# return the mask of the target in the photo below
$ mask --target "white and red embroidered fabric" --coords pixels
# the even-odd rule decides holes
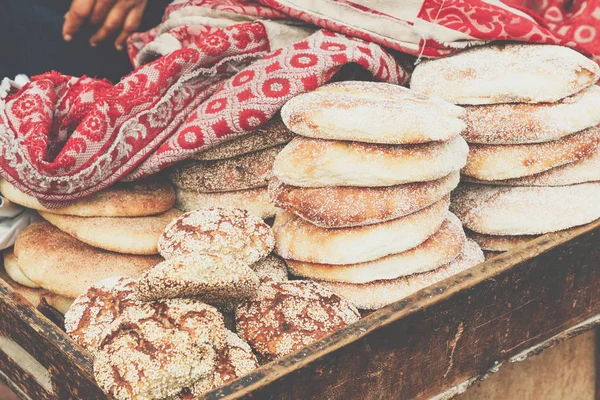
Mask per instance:
[[[528,3],[535,0],[507,0],[514,8],[495,0],[295,0],[176,0],[169,6],[159,27],[133,36],[127,45],[133,63],[139,68],[116,85],[101,80],[69,77],[54,73],[37,76],[17,93],[0,100],[0,175],[51,207],[87,196],[120,180],[133,180],[153,174],[207,147],[254,130],[274,115],[289,98],[324,84],[346,63],[359,63],[379,80],[402,85],[408,78],[406,71],[383,47],[417,56],[442,57],[469,46],[495,40],[515,40],[539,43],[557,43],[573,47],[598,61],[600,57],[600,38],[596,38],[600,17],[600,0],[539,0],[543,4]],[[311,34],[317,27],[328,28]]]

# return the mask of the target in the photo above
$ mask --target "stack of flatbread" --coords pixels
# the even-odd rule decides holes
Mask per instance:
[[[175,194],[173,187],[166,181],[153,180],[143,182],[118,184],[62,208],[47,209],[36,199],[20,191],[6,181],[0,181],[0,191],[4,197],[19,205],[37,210],[44,220],[30,225],[19,233],[14,248],[4,251],[4,267],[9,278],[8,283],[36,306],[44,301],[61,312],[65,312],[74,298],[78,296],[94,283],[111,276],[124,276],[137,277],[163,260],[158,254],[157,241],[167,225],[182,213],[174,208]]]
[[[278,114],[263,127],[252,133],[198,153],[191,159],[170,168],[169,176],[176,189],[177,199],[176,208],[185,211],[189,211],[213,207],[225,207],[246,209],[252,214],[264,219],[274,217],[276,208],[269,202],[267,192],[268,181],[272,174],[272,167],[276,156],[294,136],[283,124]]]
[[[417,66],[412,77],[411,89],[465,106],[467,127],[463,135],[471,147],[467,163],[462,171],[464,184],[454,193],[451,208],[470,231],[469,235],[486,251],[495,252],[510,250],[538,235],[588,223],[600,217],[600,87],[594,85],[599,79],[599,66],[576,51],[564,47],[547,45],[506,44],[476,48],[446,59],[426,61]]]
[[[281,111],[282,118],[287,127],[297,135],[276,158],[269,190],[270,199],[279,209],[273,227],[276,239],[276,252],[285,259],[292,274],[318,281],[362,309],[377,309],[482,261],[484,257],[476,243],[467,241],[460,221],[449,210],[449,195],[459,182],[459,171],[466,163],[468,146],[460,134],[465,128],[463,109],[441,100],[434,99],[399,86],[369,82],[343,82],[328,85],[290,100]]]

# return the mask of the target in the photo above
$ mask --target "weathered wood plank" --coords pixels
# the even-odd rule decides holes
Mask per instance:
[[[516,354],[600,312],[600,220],[586,226],[543,236],[509,253],[500,255],[472,269],[413,295],[409,298],[372,314],[355,324],[277,362],[264,366],[250,375],[208,394],[206,398],[313,399],[351,399],[428,398],[485,371]]]

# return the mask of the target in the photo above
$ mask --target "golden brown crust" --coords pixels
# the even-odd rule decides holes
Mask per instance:
[[[6,272],[10,278],[20,285],[22,285],[31,288],[39,288],[40,286],[36,283],[30,280],[21,270],[18,264],[18,259],[14,253],[13,249],[10,248],[3,251],[3,261]]]
[[[0,180],[0,191],[3,196],[17,204],[40,211],[52,213],[85,217],[134,217],[151,215],[164,212],[172,208],[176,200],[174,188],[166,181],[158,179],[149,179],[149,180],[126,183],[118,183],[106,189],[100,191],[86,198],[77,201],[67,207],[55,209],[49,209],[41,205],[37,199],[20,191],[5,180]]]
[[[336,187],[306,188],[288,185],[281,182],[276,178],[272,179],[269,185],[269,194],[272,202],[278,207],[293,213],[315,225],[326,228],[346,227],[367,225],[384,222],[393,219],[415,212],[440,200],[458,185],[460,173],[454,172],[438,180],[385,187]]]
[[[276,156],[283,149],[284,145],[277,146],[229,159],[212,161],[201,161],[189,160],[171,167],[169,175],[170,180],[177,188],[197,192],[225,192],[250,189],[266,186],[272,175],[272,168]]]
[[[81,294],[94,283],[113,276],[124,276],[137,277],[161,261],[162,257],[156,256],[124,255],[95,248],[84,243],[61,231],[46,221],[32,223],[20,233],[15,244],[15,253],[19,260],[19,265],[24,274],[30,279],[44,288],[61,295],[74,298]]]
[[[210,304],[216,305],[231,302],[235,303],[241,299],[251,297],[256,291],[259,285],[259,279],[255,272],[242,261],[229,257],[216,254],[196,254],[171,258],[155,266],[139,278],[135,287],[136,297],[143,301],[149,301],[170,298],[180,298],[193,297]]]
[[[104,332],[94,363],[94,372],[97,383],[106,393],[118,400],[141,399],[160,399],[178,394],[182,387],[190,386],[195,382],[210,375],[214,369],[217,351],[226,346],[226,333],[222,317],[216,309],[198,301],[189,299],[171,299],[137,305],[127,308]]]
[[[196,160],[207,161],[233,158],[241,155],[250,153],[288,143],[295,135],[284,124],[279,114],[277,114],[261,128],[249,134],[226,142],[204,151],[195,154],[192,158]]]
[[[273,217],[276,213],[277,209],[269,200],[268,191],[267,187],[260,188],[228,192],[197,193],[199,192],[176,189],[177,195],[177,201],[175,207],[183,211],[190,211],[213,207],[236,208],[245,209],[252,215],[265,219]]]
[[[135,297],[134,292],[135,280],[127,277],[111,277],[91,286],[83,294],[76,298],[69,310],[65,315],[65,329],[74,341],[91,352],[95,352],[103,336],[104,331],[109,327],[111,323],[129,307],[140,304]]]
[[[460,171],[465,175],[483,180],[502,180],[533,175],[549,170],[556,167],[577,161],[592,153],[600,144],[600,126],[596,126],[558,140],[544,143],[512,145],[497,145],[471,144],[466,166]]]
[[[360,315],[356,309],[344,300],[319,284],[309,281],[289,281],[287,282],[269,283],[261,285],[257,294],[254,298],[240,304],[236,311],[236,326],[240,337],[247,341],[254,350],[266,359],[271,360],[281,357],[307,345],[360,319]]]
[[[216,207],[186,213],[170,223],[159,239],[158,247],[161,254],[166,258],[204,253],[213,253],[240,259],[249,265],[265,257],[274,249],[274,238],[270,228],[259,218],[251,215],[245,210],[220,208]]]
[[[98,248],[119,253],[146,255],[158,254],[158,239],[166,227],[171,221],[180,216],[182,212],[176,209],[171,209],[161,214],[143,217],[80,217],[40,212],[41,216],[58,228],[85,243]]]
[[[468,237],[477,243],[483,251],[500,252],[509,251],[534,239],[540,237],[537,235],[508,235],[504,236],[496,235],[488,235],[479,233],[469,230],[466,231]]]

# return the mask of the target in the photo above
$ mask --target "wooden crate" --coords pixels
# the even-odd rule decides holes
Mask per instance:
[[[476,379],[505,362],[542,349],[595,324],[600,317],[600,220],[585,226],[542,236],[513,251],[499,255],[469,270],[423,290],[405,299],[367,316],[357,323],[282,359],[259,368],[250,374],[206,395],[210,399],[224,398],[283,399],[406,399],[449,398]],[[0,375],[21,397],[32,399],[106,399],[94,382],[90,356],[4,283],[0,283]]]

